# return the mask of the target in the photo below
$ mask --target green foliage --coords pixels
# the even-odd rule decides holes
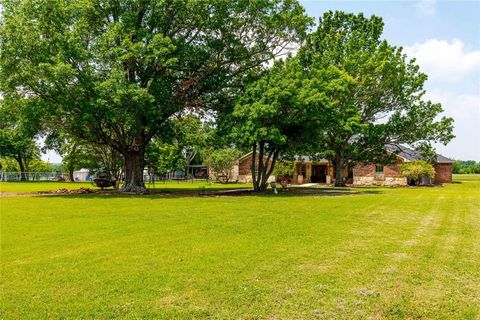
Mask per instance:
[[[43,161],[39,159],[33,159],[29,164],[29,172],[54,172],[54,166],[51,164]]]
[[[45,149],[49,149],[54,150],[62,156],[61,170],[69,174],[69,180],[73,180],[73,173],[75,170],[88,169],[92,175],[97,174],[107,175],[113,179],[119,181],[123,172],[123,159],[120,153],[108,145],[104,145],[89,143],[70,135],[62,130],[56,130],[50,132],[45,141]]]
[[[319,20],[317,30],[308,37],[307,42],[300,50],[298,55],[306,73],[310,74],[313,79],[310,85],[319,92],[313,97],[321,99],[325,107],[325,125],[318,138],[315,151],[330,159],[336,167],[336,184],[343,184],[343,168],[347,165],[359,162],[388,162],[393,160],[386,151],[386,146],[392,144],[407,144],[432,156],[431,142],[448,143],[452,138],[452,118],[439,117],[442,111],[441,105],[428,101],[424,101],[424,86],[427,76],[420,71],[414,60],[409,61],[400,48],[389,45],[386,40],[381,40],[383,20],[375,15],[368,19],[361,14],[356,15],[337,11],[325,13]]]
[[[212,133],[213,133],[212,128],[210,123],[201,121],[198,117],[191,115],[187,115],[182,117],[178,117],[173,123],[173,143],[180,151],[185,160],[186,165],[192,164],[194,158],[202,154],[209,145]]]
[[[167,143],[162,143],[158,140],[153,140],[150,144],[147,150],[146,157],[149,168],[154,169],[155,173],[162,175],[164,175],[169,172],[184,171],[186,167],[187,163],[186,158],[182,155],[182,151],[177,144]]]
[[[476,162],[473,160],[461,161],[463,160],[457,160],[453,166],[453,173],[464,174],[476,174],[480,173],[480,162]]]
[[[401,175],[407,178],[414,180],[418,184],[422,178],[433,178],[435,174],[435,170],[431,164],[425,161],[421,160],[417,160],[415,161],[403,163],[400,167]]]
[[[284,61],[277,61],[271,70],[258,80],[250,84],[237,102],[233,114],[235,125],[232,131],[232,137],[238,145],[253,148],[254,157],[252,161],[255,165],[252,173],[254,188],[260,190],[264,190],[268,179],[274,169],[276,161],[280,156],[301,152],[309,143],[313,143],[312,138],[317,136],[313,133],[323,126],[322,121],[324,113],[322,111],[324,94],[312,91],[305,83],[315,80],[306,78],[298,61],[292,57]],[[319,97],[320,102],[315,100],[312,96]]]
[[[273,174],[277,178],[282,178],[291,176],[295,174],[296,168],[295,161],[294,161],[282,160],[284,161],[279,161],[276,165],[274,169]]]
[[[293,59],[289,59],[287,62],[281,61],[276,62],[273,68],[260,79],[250,84],[235,106],[233,114],[236,124],[232,135],[237,143],[249,146],[261,142],[268,143],[268,150],[285,150],[288,144],[296,138],[295,134],[302,129],[301,122],[306,120],[308,116],[308,106],[300,103],[297,98],[302,86],[302,77],[299,64]]]
[[[36,121],[31,119],[28,114],[24,101],[15,99],[8,100],[0,99],[0,122],[2,125],[0,129],[0,158],[7,159],[13,159],[17,162],[17,166],[13,167],[10,162],[8,169],[19,168],[13,171],[25,172],[30,171],[29,166],[30,162],[40,157],[40,150],[34,139],[37,135],[40,128],[36,126]],[[22,175],[22,180],[26,178]]]
[[[207,165],[212,172],[218,182],[222,182],[226,183],[230,181],[232,177],[233,171],[232,173],[233,168],[237,163],[242,154],[242,152],[237,149],[233,148],[224,148],[222,149],[212,150],[206,154],[204,160],[204,164]]]
[[[174,0],[170,1],[140,0],[103,3],[95,0],[65,1],[33,0],[7,0],[2,3],[3,18],[0,24],[0,82],[4,98],[21,97],[39,114],[49,128],[62,127],[67,133],[90,143],[108,145],[124,156],[126,164],[126,191],[144,189],[143,178],[144,153],[152,138],[162,134],[168,120],[186,110],[222,110],[223,104],[241,91],[241,83],[253,72],[264,67],[265,63],[281,53],[287,45],[297,43],[304,35],[311,20],[305,16],[303,8],[294,0],[254,1],[222,1]]]
[[[201,119],[193,115],[186,115],[177,117],[169,122],[168,133],[164,132],[162,136],[155,137],[147,149],[146,156],[147,167],[154,169],[155,173],[163,174],[176,171],[184,171],[187,165],[190,165],[195,158],[201,157],[207,147],[212,145],[213,129],[210,123],[201,121]]]
[[[0,170],[4,172],[19,172],[20,170],[20,168],[17,161],[15,159],[11,158],[0,158]]]
[[[54,165],[43,161],[40,159],[33,159],[28,162],[28,167],[26,171],[31,172],[54,172],[55,170]],[[6,172],[21,172],[18,162],[12,158],[0,158],[0,170]]]

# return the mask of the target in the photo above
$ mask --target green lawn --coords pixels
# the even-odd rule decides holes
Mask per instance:
[[[370,192],[334,196],[312,195],[286,195],[223,197],[186,197],[138,196],[122,197],[98,195],[1,197],[1,319],[91,319],[424,319],[480,319],[480,176],[457,177],[458,182],[442,188],[369,188]],[[2,190],[10,188],[8,184],[1,184]]]
[[[55,191],[63,188],[70,189],[89,188],[95,190],[100,190],[89,182],[0,182],[0,192],[9,193],[27,193],[51,191]],[[224,184],[202,181],[167,181],[163,182],[157,182],[154,184],[145,184],[150,191],[166,191],[189,190],[195,191],[198,190],[212,190],[235,189],[252,188],[251,184],[234,183]],[[113,190],[111,187],[105,190]]]

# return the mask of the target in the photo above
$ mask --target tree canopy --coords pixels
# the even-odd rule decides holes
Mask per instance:
[[[302,37],[310,21],[304,14],[303,8],[294,0],[255,1],[191,0],[147,1],[143,0],[110,2],[93,0],[59,1],[8,0],[3,2],[4,10],[0,30],[1,41],[0,78],[5,100],[15,95],[25,99],[30,106],[42,111],[45,122],[52,126],[64,128],[68,133],[89,142],[109,145],[122,154],[125,160],[126,179],[123,191],[145,191],[143,180],[144,155],[148,144],[155,135],[161,134],[165,121],[186,108],[222,110],[222,105],[241,90],[241,83],[251,72],[260,68]]]
[[[0,88],[3,120],[1,150],[3,154],[23,158],[20,162],[35,158],[35,139],[41,131],[55,135],[60,131],[68,138],[59,151],[65,155],[65,164],[70,172],[81,165],[83,156],[96,152],[110,155],[118,169],[118,157],[122,156],[125,175],[123,191],[146,192],[142,174],[145,167],[154,167],[159,172],[178,169],[190,163],[202,150],[213,145],[221,149],[231,147],[223,137],[214,142],[206,132],[205,119],[216,120],[214,127],[219,136],[227,134],[237,149],[252,151],[252,177],[255,190],[264,190],[277,161],[291,160],[301,154],[328,158],[335,166],[337,187],[344,184],[343,168],[366,162],[387,163],[392,160],[391,147],[407,145],[421,151],[425,156],[434,155],[432,142],[448,143],[452,138],[452,118],[439,118],[443,107],[424,98],[426,75],[398,48],[382,40],[383,22],[380,17],[327,11],[319,20],[315,31],[309,32],[311,22],[297,0],[250,1],[196,0],[124,0],[115,2],[94,0],[62,1],[35,0],[5,0],[0,23]],[[290,49],[298,49],[298,53],[283,60],[277,59]]]
[[[336,176],[335,185],[344,185],[343,167],[357,163],[374,161],[383,162],[393,160],[386,151],[386,146],[397,146],[407,144],[423,151],[432,151],[431,142],[448,143],[452,138],[452,118],[436,119],[442,111],[441,105],[424,100],[424,86],[427,76],[420,71],[414,60],[408,60],[401,47],[390,46],[386,40],[381,40],[383,22],[381,18],[374,16],[367,18],[360,14],[356,15],[338,12],[327,12],[320,18],[317,30],[308,36],[306,44],[301,48],[298,55],[306,73],[323,72],[329,77],[320,89],[326,94],[325,109],[326,120],[318,140],[316,151],[331,160],[335,166]]]
[[[30,166],[32,161],[39,160],[40,156],[40,149],[36,142],[36,138],[40,130],[40,125],[33,115],[26,111],[26,107],[22,100],[16,99],[7,100],[0,99],[0,158],[10,158],[16,161],[18,165],[18,171],[21,172],[21,180],[26,180],[26,172],[32,169]],[[7,166],[11,169],[11,165]]]
[[[476,174],[480,173],[480,162],[477,162],[473,160],[457,160],[453,166],[453,173],[460,174]]]
[[[155,137],[147,149],[146,156],[147,166],[152,169],[157,173],[162,174],[169,172],[182,171],[186,171],[186,166],[191,164],[194,159],[200,157],[206,148],[210,148],[212,143],[213,129],[210,122],[203,121],[198,117],[192,114],[187,114],[178,116],[168,122],[168,133],[166,129],[163,134]]]
[[[233,139],[241,146],[251,147],[252,153],[252,177],[255,190],[265,190],[267,181],[274,169],[276,162],[283,157],[291,157],[305,149],[309,143],[315,143],[310,139],[316,135],[312,133],[321,128],[323,116],[321,110],[323,104],[318,102],[322,97],[317,98],[308,85],[310,79],[306,78],[302,72],[300,65],[296,59],[291,58],[284,61],[278,61],[264,76],[247,87],[244,95],[240,97],[233,112],[235,124],[232,135]]]

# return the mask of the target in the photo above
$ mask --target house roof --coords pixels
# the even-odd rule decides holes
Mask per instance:
[[[237,160],[240,161],[249,156],[254,153],[252,152],[254,151],[251,151],[247,153],[242,156]]]
[[[317,163],[329,162],[329,160],[327,159],[322,158],[320,159],[311,159],[311,157],[307,156],[295,156],[295,160],[299,162],[319,162]]]
[[[421,153],[415,150],[402,146],[387,146],[387,151],[393,153],[407,161],[424,160],[424,158]],[[456,161],[439,154],[435,154],[437,155],[436,163],[454,163]],[[296,161],[312,162],[312,159],[308,156],[296,156]],[[316,159],[315,162],[328,162],[328,159]]]
[[[421,153],[415,150],[402,146],[387,146],[387,150],[406,160],[407,161],[424,160],[424,158]],[[438,154],[436,154],[437,158],[436,159],[436,163],[455,163],[455,160],[453,160],[442,155]]]
[[[316,162],[321,163],[330,161],[327,159],[318,159],[312,160],[311,157],[307,156],[295,156],[295,161],[300,162]],[[241,161],[252,154],[254,152],[250,151],[239,158],[238,161]]]
[[[388,151],[402,158],[408,162],[418,160],[425,160],[421,153],[415,150],[402,146],[396,146],[390,145],[386,147],[387,151]],[[313,160],[308,156],[295,156],[295,160],[299,162],[315,162],[320,163],[329,162],[329,159],[317,159]],[[455,163],[455,160],[451,159],[439,154],[435,154],[437,155],[436,163]],[[249,152],[238,159],[240,161],[253,153]]]

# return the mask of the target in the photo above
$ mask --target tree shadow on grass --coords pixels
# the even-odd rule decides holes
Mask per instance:
[[[343,196],[350,196],[370,194],[381,194],[385,190],[377,189],[368,189],[370,190],[351,188],[307,188],[303,189],[295,188],[287,190],[281,190],[276,194],[270,189],[263,192],[255,192],[251,189],[235,190],[187,190],[183,189],[177,190],[156,191],[145,194],[131,194],[109,191],[99,191],[94,193],[76,194],[43,194],[38,196],[58,198],[62,198],[101,199],[124,198],[159,199],[192,198],[231,198],[248,197],[277,198],[300,197],[313,197],[324,196],[328,197]]]

